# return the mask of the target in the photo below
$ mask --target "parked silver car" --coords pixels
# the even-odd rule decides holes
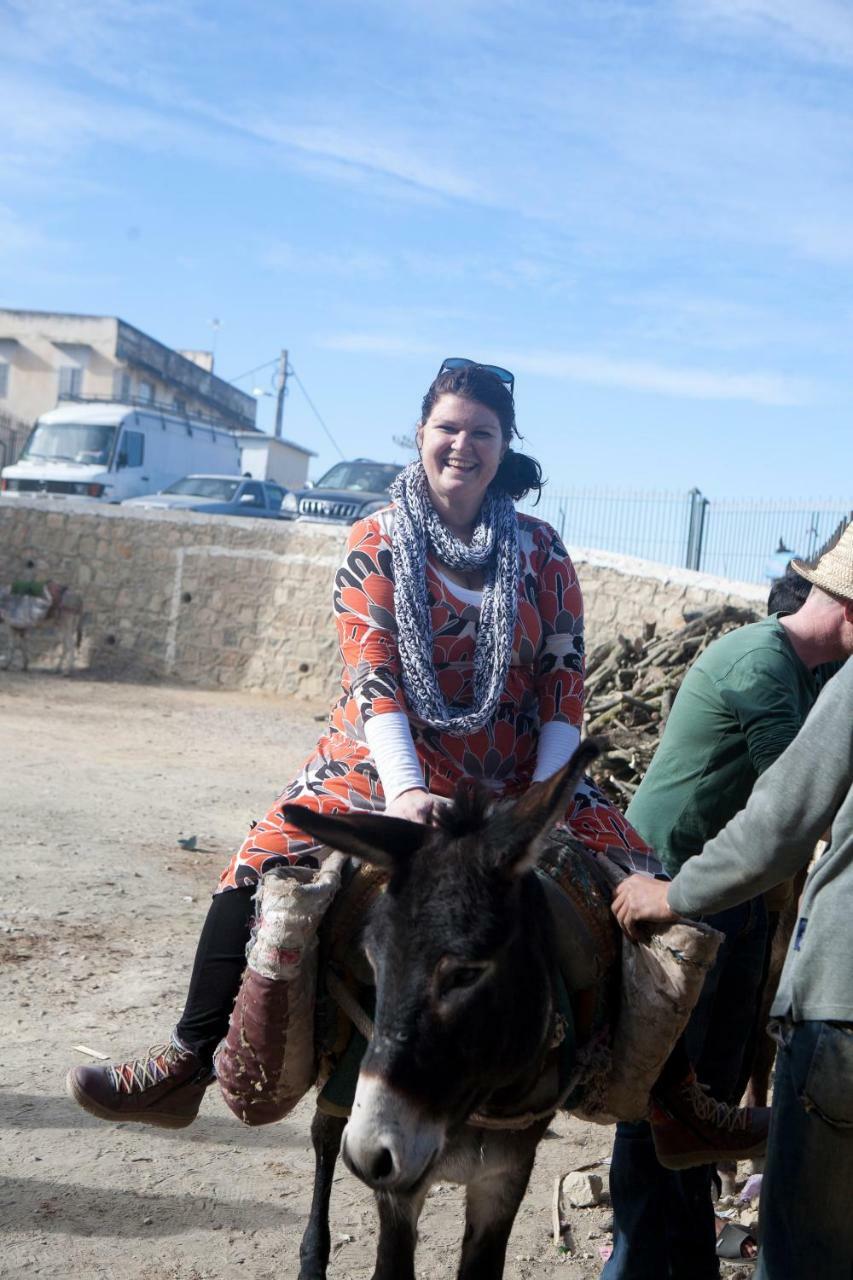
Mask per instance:
[[[180,509],[211,514],[281,518],[281,505],[287,491],[274,482],[255,480],[247,477],[215,475],[190,475],[175,482],[160,492],[127,499],[122,505],[155,509]]]

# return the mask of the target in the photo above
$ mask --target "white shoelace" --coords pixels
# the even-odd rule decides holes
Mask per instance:
[[[715,1127],[733,1132],[747,1130],[749,1119],[749,1108],[742,1108],[719,1101],[709,1096],[706,1085],[693,1081],[682,1089],[683,1096],[688,1100],[701,1120],[711,1122]]]

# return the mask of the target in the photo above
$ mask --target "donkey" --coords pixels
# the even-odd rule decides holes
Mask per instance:
[[[325,844],[385,870],[389,882],[369,913],[363,944],[377,986],[374,1027],[361,1067],[350,1121],[317,1113],[311,1128],[317,1163],[312,1212],[301,1246],[299,1280],[325,1280],[329,1254],[328,1203],[338,1150],[350,1170],[376,1193],[380,1228],[374,1280],[413,1280],[417,1224],[428,1190],[438,1179],[456,1182],[466,1187],[466,1216],[458,1280],[501,1280],[510,1232],[531,1173],[538,1144],[559,1104],[544,1068],[552,1051],[556,1009],[554,932],[542,885],[532,870],[544,833],[562,816],[597,747],[587,741],[563,769],[513,803],[495,803],[482,793],[460,793],[435,828],[379,815],[323,816],[297,805],[284,806],[285,818]],[[483,1111],[512,1118],[526,1112],[527,1128],[492,1127]]]
[[[33,627],[50,623],[57,625],[62,643],[60,669],[63,675],[69,676],[73,668],[75,651],[80,646],[82,635],[83,601],[81,596],[67,587],[55,582],[42,584],[24,584],[36,589],[38,595],[33,591],[19,592],[14,585],[0,585],[0,624],[5,624],[10,636],[10,646],[3,665],[4,670],[11,667],[16,651],[20,652],[22,671],[27,671],[29,666],[28,633]]]

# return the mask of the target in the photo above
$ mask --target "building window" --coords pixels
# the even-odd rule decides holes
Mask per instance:
[[[187,410],[185,400],[175,395],[174,400],[174,408],[177,413],[186,416]]]
[[[8,394],[9,376],[9,364],[0,360],[0,399],[6,398]]]
[[[82,367],[76,366],[60,366],[59,371],[59,397],[80,396],[82,388]]]
[[[147,381],[141,381],[139,385],[139,397],[143,402],[150,403],[154,403],[154,385]]]
[[[129,402],[132,395],[132,382],[131,375],[125,370],[119,369],[115,371],[114,380],[114,399],[120,402]]]

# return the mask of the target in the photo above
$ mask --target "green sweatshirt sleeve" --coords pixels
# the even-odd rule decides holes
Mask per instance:
[[[674,911],[690,916],[726,909],[749,899],[791,876],[808,861],[818,839],[828,827],[853,782],[853,660],[848,660],[840,673],[825,688],[799,734],[780,758],[760,777],[747,804],[700,853],[685,863],[668,890],[668,903]]]
[[[792,694],[792,681],[785,670],[780,670],[775,653],[772,663],[760,662],[761,655],[753,654],[749,663],[745,658],[738,666],[737,677],[722,693],[725,702],[743,732],[751,764],[757,776],[764,773],[782,754],[798,734],[802,724],[802,717],[798,700]]]

